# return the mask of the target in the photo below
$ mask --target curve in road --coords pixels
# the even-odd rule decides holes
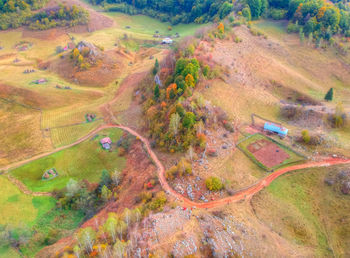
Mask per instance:
[[[288,172],[307,168],[321,167],[328,166],[346,164],[350,164],[350,159],[332,158],[327,158],[321,161],[295,165],[277,170],[261,180],[254,185],[244,190],[238,192],[232,196],[205,203],[200,203],[192,201],[189,199],[178,193],[170,187],[165,177],[165,168],[152,149],[148,140],[132,129],[123,125],[107,124],[99,127],[77,141],[69,145],[61,147],[50,152],[41,154],[30,158],[26,160],[15,163],[2,169],[7,171],[14,168],[21,166],[30,162],[76,145],[86,140],[102,130],[110,128],[119,128],[137,137],[144,145],[150,157],[153,161],[157,168],[157,170],[159,181],[163,189],[170,195],[183,202],[185,206],[200,208],[213,208],[248,198],[259,192],[277,178],[282,175]],[[32,192],[25,187],[21,182],[10,180],[14,183],[25,193],[31,194]],[[48,195],[51,193],[37,193],[41,195],[47,194]]]

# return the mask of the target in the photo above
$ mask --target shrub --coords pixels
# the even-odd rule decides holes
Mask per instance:
[[[241,40],[237,35],[234,40],[235,43],[239,43],[242,42],[242,38]]]
[[[269,17],[270,17],[275,20],[281,20],[286,18],[287,11],[282,9],[278,9],[272,8],[269,12]]]
[[[172,166],[166,173],[166,178],[169,179],[173,179],[178,176],[182,177],[183,176],[192,174],[192,167],[189,161],[184,158],[182,158],[179,163],[175,166]]]
[[[167,201],[167,199],[165,193],[162,191],[161,191],[157,193],[155,197],[149,205],[149,208],[152,210],[162,210],[162,209],[164,205]]]
[[[218,191],[222,189],[223,189],[224,186],[219,178],[215,177],[211,177],[207,178],[205,182],[206,184],[207,189],[211,191]]]
[[[56,53],[59,54],[63,52],[64,52],[64,50],[62,46],[57,46],[56,49]]]
[[[206,77],[208,76],[210,71],[210,67],[207,65],[205,65],[202,70],[203,75]]]
[[[146,203],[150,201],[152,198],[152,193],[150,192],[141,192],[139,196],[142,202]]]
[[[295,33],[299,32],[299,25],[296,23],[294,23],[290,22],[287,27],[287,32],[290,33]]]

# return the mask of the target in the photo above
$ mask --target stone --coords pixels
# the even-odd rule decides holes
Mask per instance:
[[[342,185],[341,189],[342,193],[346,195],[350,194],[350,181],[346,181],[348,182],[344,182]]]

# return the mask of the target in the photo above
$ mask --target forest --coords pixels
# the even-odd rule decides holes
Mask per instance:
[[[90,0],[94,4],[100,4],[104,5],[106,10],[111,11],[118,11],[132,15],[137,14],[142,14],[157,18],[164,22],[168,21],[173,24],[197,22],[195,23],[203,23],[224,18],[230,13],[233,7],[232,1],[218,0],[204,0],[206,1],[190,0],[187,1],[179,0],[109,0],[105,1],[97,0]]]

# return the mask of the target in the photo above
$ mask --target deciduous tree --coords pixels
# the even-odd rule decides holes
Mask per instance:
[[[180,115],[177,113],[173,113],[170,118],[169,128],[174,135],[176,136],[178,132],[179,125],[181,120]]]

